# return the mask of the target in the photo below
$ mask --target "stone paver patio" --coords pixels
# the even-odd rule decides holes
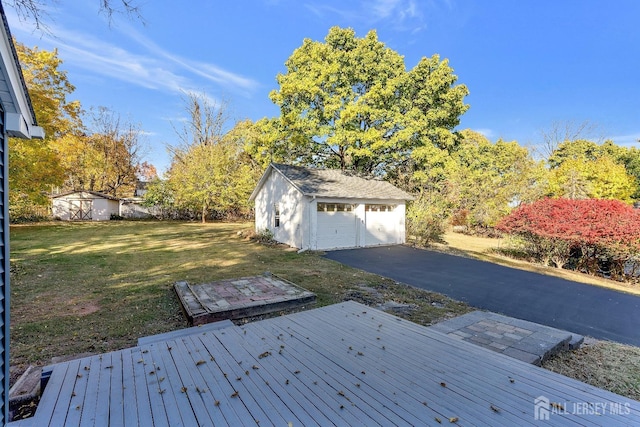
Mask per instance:
[[[315,304],[316,295],[270,273],[264,273],[266,275],[223,280],[201,284],[193,284],[186,282],[178,282],[174,284],[174,288],[179,298],[186,316],[191,325],[198,325],[228,319],[238,319],[300,308]]]
[[[579,347],[584,339],[581,335],[494,313],[482,311],[476,311],[430,326],[434,329],[444,333],[451,337],[472,343],[535,365],[540,365],[542,361],[560,351]]]

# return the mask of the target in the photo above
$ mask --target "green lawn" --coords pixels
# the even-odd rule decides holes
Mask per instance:
[[[284,246],[267,246],[247,240],[237,233],[252,229],[250,223],[210,223],[113,221],[100,223],[57,223],[13,226],[11,230],[11,362],[12,366],[43,365],[50,363],[51,357],[89,352],[99,353],[135,345],[137,338],[188,326],[171,287],[174,282],[182,280],[199,283],[220,279],[262,274],[267,270],[318,294],[318,305],[334,303],[348,298],[371,302],[359,289],[362,284],[377,289],[384,298],[410,302],[419,307],[406,317],[423,325],[468,311],[467,306],[439,295],[407,287],[371,274],[349,268],[309,252],[300,254]],[[444,308],[434,307],[431,302],[444,303]]]

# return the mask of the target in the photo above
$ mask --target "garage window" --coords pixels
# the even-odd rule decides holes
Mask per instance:
[[[280,225],[280,208],[279,203],[274,203],[274,225],[275,227],[279,227]]]
[[[354,205],[350,204],[334,203],[317,203],[317,212],[350,212],[354,210]]]
[[[364,209],[368,212],[393,212],[396,207],[395,205],[391,205],[371,204],[366,204]]]

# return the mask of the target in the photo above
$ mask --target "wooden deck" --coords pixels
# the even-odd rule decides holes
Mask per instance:
[[[542,397],[543,408],[551,411],[547,425],[640,425],[640,403],[487,350],[354,302],[348,302],[276,318],[173,338],[166,341],[144,343],[137,347],[55,365],[34,418],[19,426],[104,426],[199,426],[226,425],[292,426],[452,425],[540,425],[534,417],[534,399]]]

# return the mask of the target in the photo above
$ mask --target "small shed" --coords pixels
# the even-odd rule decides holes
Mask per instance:
[[[260,180],[249,199],[255,203],[255,226],[257,232],[270,231],[277,241],[301,249],[320,250],[400,244],[405,243],[405,202],[414,199],[411,195],[384,181],[357,177],[338,170],[322,169],[271,163]]]
[[[72,191],[59,194],[52,196],[52,214],[54,218],[71,221],[97,221],[110,220],[113,215],[119,215],[120,199],[103,193],[93,191],[84,190],[80,191]]]

